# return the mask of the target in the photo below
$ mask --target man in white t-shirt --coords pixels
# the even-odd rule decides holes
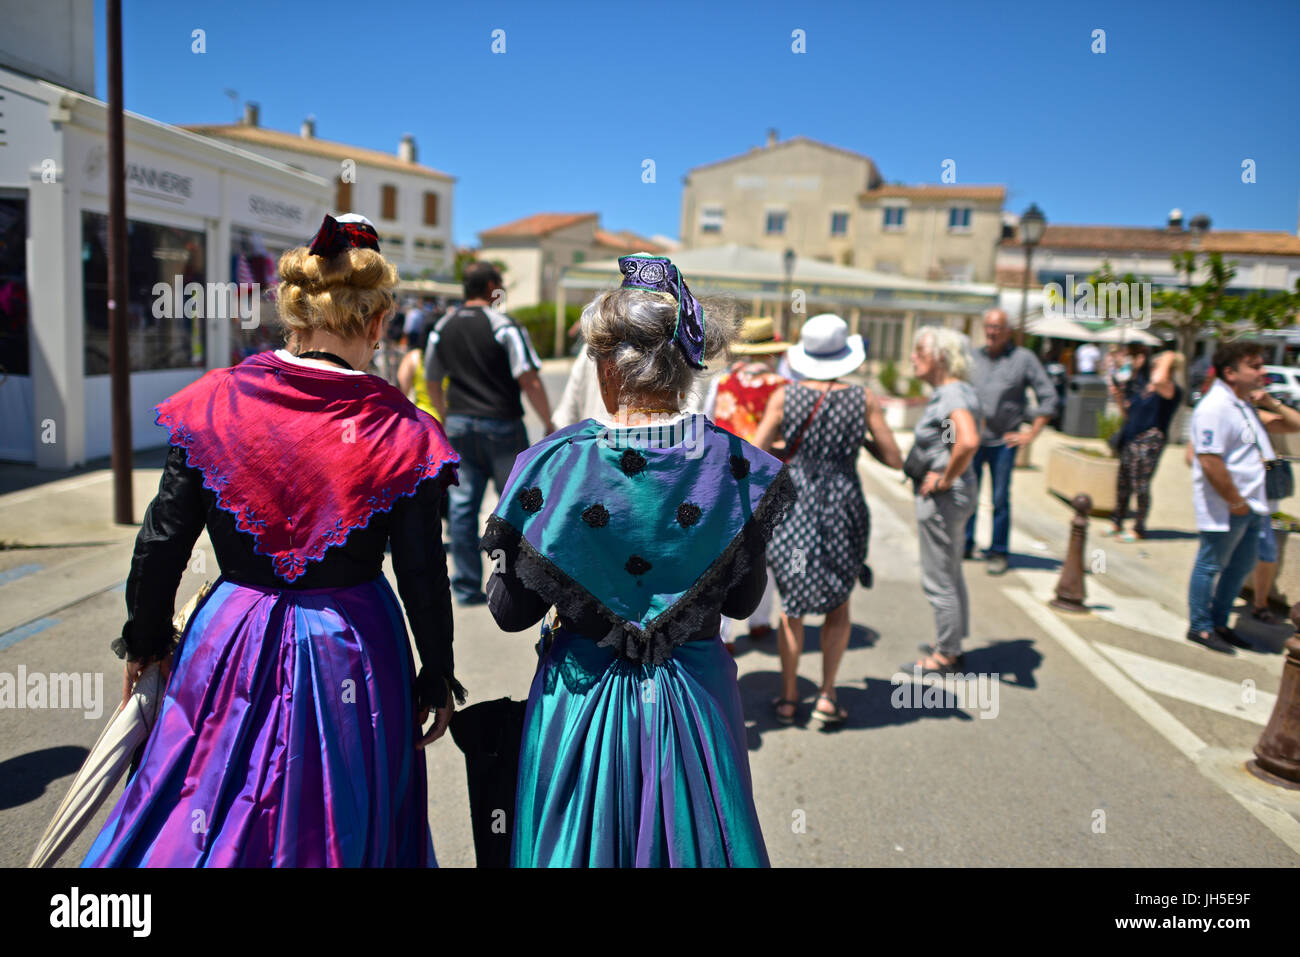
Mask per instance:
[[[1095,343],[1085,342],[1075,351],[1075,369],[1078,374],[1085,374],[1092,375],[1096,374],[1098,365],[1101,359],[1101,350]]]
[[[1213,362],[1217,378],[1192,414],[1191,431],[1195,458],[1193,464],[1193,501],[1201,544],[1189,582],[1189,640],[1226,654],[1235,654],[1233,647],[1252,647],[1227,626],[1228,616],[1247,576],[1255,567],[1261,522],[1269,520],[1270,511],[1265,489],[1266,463],[1275,458],[1268,432],[1300,432],[1300,413],[1283,405],[1265,391],[1262,347],[1256,343],[1238,340],[1218,347]],[[1256,412],[1255,405],[1274,414],[1265,428]]]

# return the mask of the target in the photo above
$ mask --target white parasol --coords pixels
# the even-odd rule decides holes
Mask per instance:
[[[147,667],[136,681],[131,697],[116,710],[95,744],[42,837],[28,864],[32,868],[52,868],[60,857],[73,844],[127,769],[135,752],[148,737],[156,720],[161,699],[167,689],[156,661]],[[207,582],[174,618],[177,631],[183,632],[190,616],[209,589]]]

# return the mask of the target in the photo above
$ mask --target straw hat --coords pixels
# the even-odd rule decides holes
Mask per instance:
[[[766,317],[749,317],[744,320],[740,334],[740,341],[731,346],[731,353],[741,355],[761,355],[781,353],[789,349],[789,344],[775,338],[773,320]]]
[[[818,380],[830,380],[853,372],[866,360],[865,349],[861,335],[848,335],[848,324],[838,315],[826,313],[809,318],[802,328],[800,342],[788,351],[787,361],[793,370],[806,378]]]

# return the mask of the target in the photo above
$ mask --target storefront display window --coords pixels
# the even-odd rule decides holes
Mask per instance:
[[[128,271],[128,346],[131,371],[141,371],[205,367],[206,292],[196,299],[197,307],[187,309],[188,293],[159,298],[154,289],[160,282],[183,292],[188,284],[196,283],[205,288],[205,236],[201,232],[130,220],[127,225]],[[85,374],[94,376],[109,373],[108,346],[107,216],[83,211],[82,218],[85,331]]]
[[[275,288],[278,282],[278,263],[280,255],[287,249],[298,244],[269,240],[259,232],[236,227],[232,231],[231,274],[240,287],[240,301],[245,302],[254,293],[260,296],[259,320],[254,327],[236,317],[231,322],[231,355],[229,361],[232,366],[254,354],[283,347],[284,339],[282,329],[276,317]]]
[[[27,206],[24,198],[0,197],[0,379],[9,375],[29,376],[29,322],[26,268]]]

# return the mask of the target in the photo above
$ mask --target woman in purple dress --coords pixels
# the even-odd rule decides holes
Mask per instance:
[[[85,866],[434,866],[427,817],[424,745],[442,735],[463,689],[454,677],[450,596],[438,504],[458,461],[439,425],[386,382],[365,372],[393,301],[396,271],[380,254],[374,228],[359,216],[327,217],[311,246],[285,252],[279,266],[278,309],[292,348],[254,355],[235,367],[212,371],[158,407],[158,422],[168,429],[171,445],[157,496],[144,516],[127,585],[128,621],[113,648],[125,659],[127,687],[154,660],[171,669],[167,689],[139,767],[84,861]],[[206,527],[222,575],[195,610],[175,649],[171,623],[175,594],[193,546]],[[423,667],[416,673],[400,608],[381,568],[387,545]],[[429,710],[437,712],[434,727],[421,738]]]

